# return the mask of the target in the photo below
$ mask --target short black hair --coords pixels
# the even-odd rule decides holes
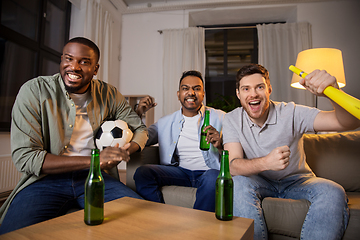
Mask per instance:
[[[180,86],[181,82],[185,77],[190,76],[194,76],[200,78],[200,79],[204,85],[203,79],[202,76],[202,75],[199,71],[193,70],[189,70],[191,71],[184,71],[181,77],[179,82],[179,86]]]
[[[97,45],[92,41],[86,38],[82,37],[76,37],[71,39],[65,44],[72,43],[79,43],[87,46],[91,48],[94,52],[97,58],[97,62],[99,61],[100,57],[100,51]]]
[[[269,86],[271,85],[270,82],[269,73],[267,69],[261,65],[259,64],[251,64],[243,66],[237,73],[236,78],[236,88],[238,89],[240,86],[240,81],[243,77],[258,73],[259,74],[261,74],[265,79],[267,85]]]

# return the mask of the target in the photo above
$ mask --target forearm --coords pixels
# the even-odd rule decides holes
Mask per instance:
[[[60,156],[48,153],[47,153],[44,160],[41,171],[41,173],[46,174],[57,174],[74,171],[86,169],[88,169],[90,166],[91,157],[77,156]]]
[[[230,171],[231,175],[236,175],[249,176],[258,174],[266,170],[264,166],[264,158],[248,159],[238,158],[234,158],[230,160]]]
[[[148,132],[146,128],[147,127],[139,129],[138,129],[135,131],[131,142],[133,142],[141,149],[143,149],[145,146],[148,139]],[[137,149],[136,150],[137,152]]]
[[[331,100],[331,102],[335,110],[335,114],[336,118],[339,123],[343,128],[342,131],[351,130],[356,129],[354,128],[360,127],[360,120],[358,119],[343,108],[336,103]]]
[[[135,152],[139,151],[140,147],[137,143],[132,141],[132,142],[129,143],[131,144],[128,150],[130,155],[134,153]]]

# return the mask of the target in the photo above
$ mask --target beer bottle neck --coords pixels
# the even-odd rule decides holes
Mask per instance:
[[[100,163],[99,150],[97,149],[93,149],[95,150],[92,150],[91,156],[90,171],[93,173],[99,173],[101,171],[100,168]]]
[[[231,175],[229,169],[229,160],[228,151],[224,150],[222,153],[220,167],[220,172],[219,176],[226,178],[231,178]]]
[[[210,114],[208,110],[205,111],[204,125],[207,126],[209,125],[209,114]]]

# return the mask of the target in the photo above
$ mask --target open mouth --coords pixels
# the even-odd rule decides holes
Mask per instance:
[[[190,103],[196,102],[195,101],[195,99],[193,98],[187,98],[184,100]]]
[[[253,101],[249,101],[249,103],[248,103],[251,109],[255,111],[259,109],[261,101],[259,100],[251,100]]]
[[[67,73],[67,75],[69,79],[69,80],[76,81],[80,79],[81,79],[81,75],[69,73]]]
[[[249,105],[259,105],[260,104],[260,100],[256,100],[255,101],[251,101],[250,100]]]

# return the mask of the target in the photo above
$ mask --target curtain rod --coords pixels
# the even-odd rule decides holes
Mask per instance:
[[[239,26],[235,27],[212,27],[214,28],[210,27],[204,29],[206,30],[216,30],[231,29],[241,29],[252,28],[256,28],[256,26]],[[159,34],[162,34],[163,32],[163,30],[158,30]]]
[[[231,29],[243,29],[252,28],[256,28],[256,26],[239,26],[235,27],[212,27],[214,28],[210,27],[204,29],[206,30],[216,30]]]

